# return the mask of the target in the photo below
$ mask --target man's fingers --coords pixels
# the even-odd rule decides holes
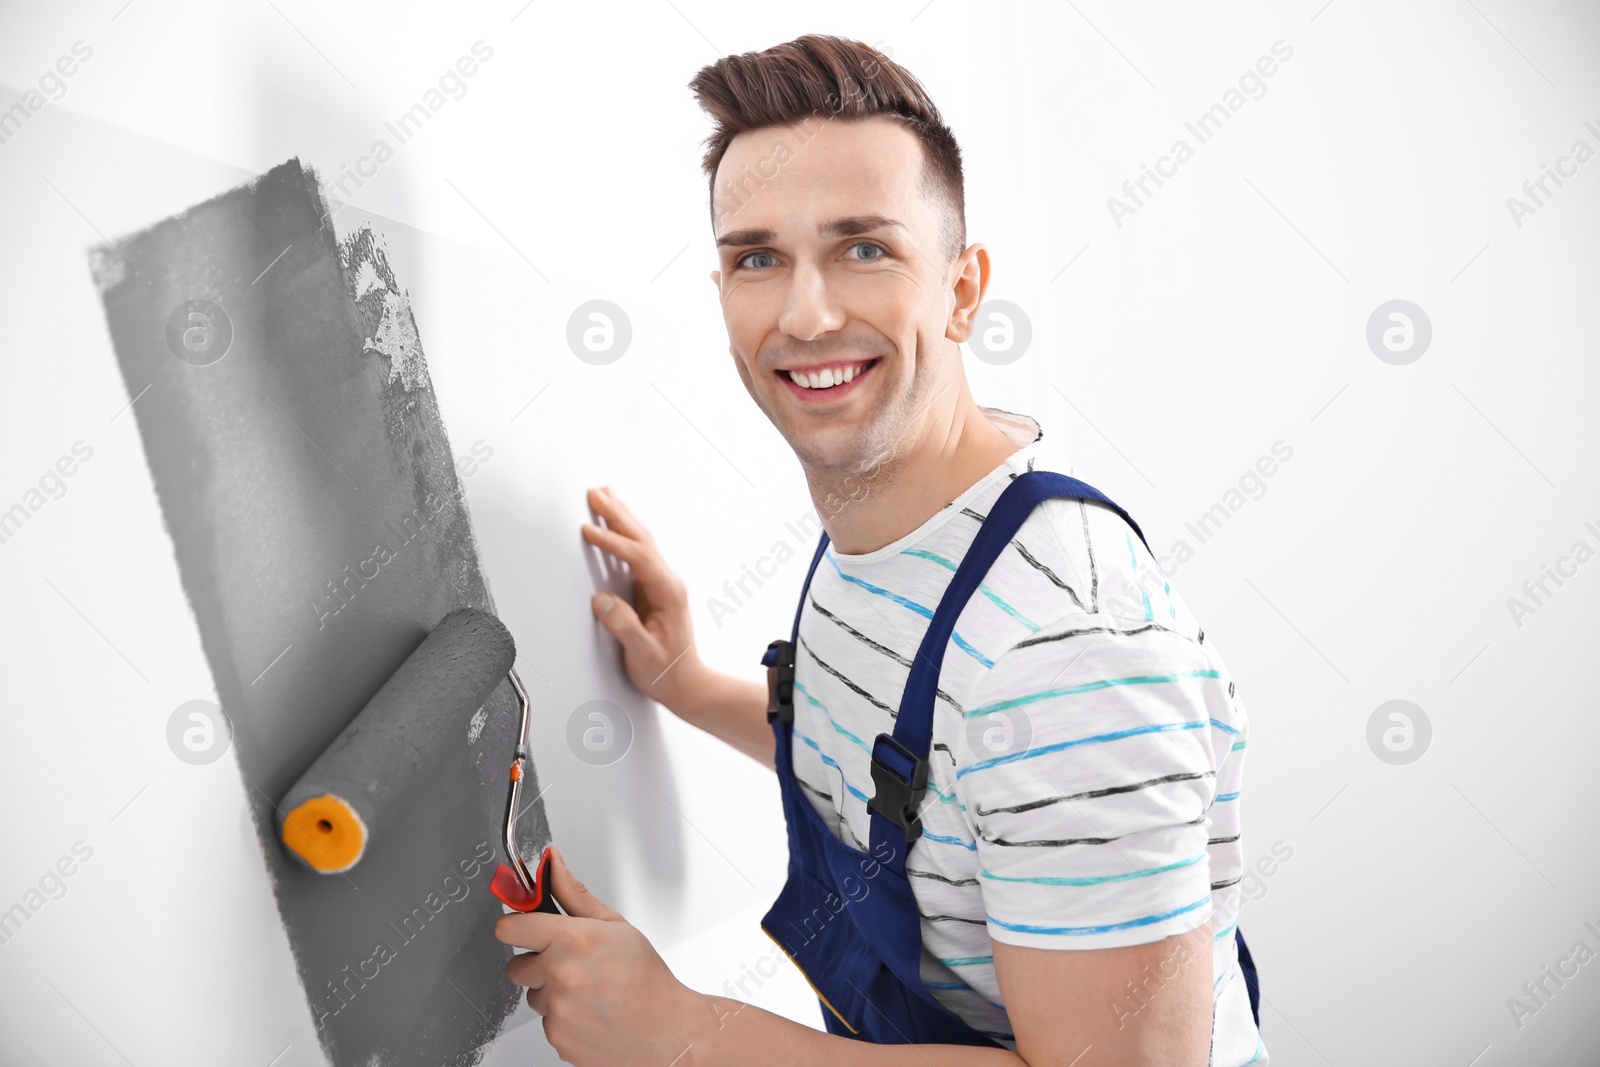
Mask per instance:
[[[637,571],[646,564],[651,553],[648,545],[636,539],[627,536],[616,530],[590,523],[580,526],[581,533],[588,542],[607,552],[633,567]]]
[[[581,533],[589,543],[612,555],[629,566],[636,582],[651,587],[660,587],[670,574],[653,543],[641,542],[616,531],[591,524],[582,524]]]
[[[576,878],[565,864],[559,848],[552,846],[551,890],[556,901],[567,912],[568,916],[613,921],[621,920],[622,916],[603,902],[591,892]]]
[[[589,501],[594,511],[603,517],[609,527],[635,539],[649,541],[651,536],[648,530],[622,501],[607,487],[588,491]]]
[[[687,594],[683,583],[667,565],[650,535],[637,521],[627,517],[624,509],[611,513],[616,517],[608,519],[609,527],[591,523],[581,524],[581,534],[586,541],[629,566],[637,589],[653,605],[670,608],[682,606],[686,602]]]
[[[620,597],[609,593],[596,593],[592,598],[592,609],[605,628],[622,643],[625,649],[631,649],[639,638],[650,636],[633,607]]]
[[[542,953],[529,952],[513,956],[507,965],[506,972],[508,979],[515,984],[527,987],[533,990],[542,990],[547,982],[547,959]]]
[[[542,952],[549,947],[565,917],[542,912],[532,912],[504,915],[496,921],[494,932],[496,938],[504,943],[534,952]]]

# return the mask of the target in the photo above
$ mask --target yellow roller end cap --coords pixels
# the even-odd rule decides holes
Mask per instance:
[[[359,815],[342,799],[329,793],[305,801],[287,814],[282,829],[282,842],[313,869],[322,873],[338,873],[351,869],[363,855],[367,838],[367,830]]]

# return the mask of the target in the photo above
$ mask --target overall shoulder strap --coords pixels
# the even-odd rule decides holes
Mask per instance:
[[[767,718],[779,732],[793,721],[793,694],[799,625],[812,579],[829,542],[828,534],[823,531],[803,583],[789,639],[770,642],[760,661],[768,670],[768,701]]]
[[[793,623],[790,639],[791,643],[797,643],[798,637],[798,630],[804,606],[813,577],[829,543],[828,535],[825,530],[820,536],[818,545],[808,569],[802,588]]]
[[[1138,524],[1119,506],[1091,485],[1057,472],[1031,471],[1016,476],[991,508],[938,605],[916,655],[903,694],[893,734],[879,734],[873,747],[873,778],[876,791],[871,803],[873,852],[881,858],[893,852],[892,866],[902,871],[909,842],[920,836],[921,826],[917,811],[926,781],[934,705],[942,664],[956,621],[988,571],[1033,510],[1043,500],[1053,498],[1082,499],[1104,504],[1125,520],[1148,548]]]
[[[828,534],[824,531],[821,536],[803,583],[791,630],[790,645],[797,643],[798,637],[798,629],[811,582],[819,563],[823,556],[829,542]],[[771,645],[762,660],[763,665],[770,667],[775,666],[775,650]]]

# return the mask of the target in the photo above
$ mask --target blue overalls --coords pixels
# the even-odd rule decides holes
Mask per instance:
[[[984,576],[1036,505],[1048,498],[1084,499],[1108,505],[1145,541],[1138,525],[1117,505],[1088,484],[1055,472],[1031,471],[1015,477],[995,503],[939,602],[909,673],[892,734],[880,733],[873,744],[870,852],[862,852],[844,843],[829,829],[800,788],[793,769],[791,749],[795,652],[800,619],[814,572],[829,542],[824,531],[805,579],[790,640],[772,642],[761,662],[769,668],[769,717],[776,738],[776,766],[788,829],[790,857],[787,883],[762,922],[763,928],[794,960],[820,997],[828,1031],[877,1043],[937,1043],[1001,1047],[939,1003],[921,981],[921,920],[905,870],[908,852],[922,831],[919,810],[928,775],[934,704],[941,664],[956,620]],[[1259,1025],[1259,985],[1254,963],[1236,926],[1239,964],[1247,984],[1253,1016]]]

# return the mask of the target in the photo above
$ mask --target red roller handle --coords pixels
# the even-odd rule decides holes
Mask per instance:
[[[525,889],[515,870],[508,865],[503,863],[498,866],[490,885],[490,892],[512,910],[525,913],[539,911],[554,914],[562,914],[549,890],[552,861],[551,847],[547,845],[541,854],[534,872],[534,889],[531,893]]]

